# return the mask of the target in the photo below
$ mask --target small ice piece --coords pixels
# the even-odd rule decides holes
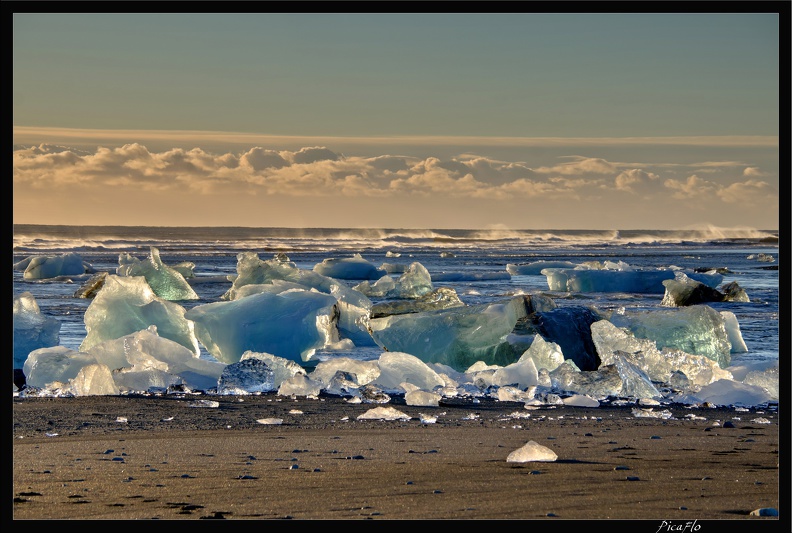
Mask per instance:
[[[762,417],[758,417],[751,420],[752,423],[763,424],[771,424],[771,422],[769,419]]]
[[[564,356],[560,346],[554,342],[547,342],[540,334],[535,334],[532,342],[530,346],[521,356],[518,362],[528,358],[532,358],[537,371],[543,368],[548,371],[552,371],[564,362]]]
[[[329,385],[334,376],[339,372],[344,372],[355,377],[354,382],[358,388],[373,381],[380,375],[380,368],[377,360],[367,361],[363,361],[347,357],[335,357],[318,363],[310,374],[312,379],[322,382],[325,386]]]
[[[520,463],[527,462],[551,462],[556,461],[559,456],[549,448],[539,444],[532,440],[522,447],[510,453],[507,457],[506,462],[516,462]]]
[[[370,318],[379,318],[391,315],[397,315],[452,308],[465,306],[454,289],[449,287],[440,287],[417,298],[397,299],[392,299],[374,304],[373,303]]]
[[[637,418],[657,418],[668,419],[673,418],[672,413],[668,410],[656,411],[652,408],[632,408],[632,415]]]
[[[437,422],[437,416],[428,415],[423,413],[419,413],[420,422],[423,424],[433,424]]]
[[[779,515],[779,511],[774,508],[760,508],[750,512],[750,516],[776,517],[780,516]]]
[[[569,397],[563,399],[563,403],[568,406],[589,407],[599,407],[600,403],[595,399],[587,395],[576,394]]]
[[[358,420],[411,420],[412,417],[392,407],[376,407],[365,412],[357,417]]]
[[[283,423],[283,419],[279,418],[263,418],[261,419],[257,419],[256,422],[260,424],[267,425],[280,425]]]
[[[195,400],[187,403],[187,407],[196,408],[218,408],[220,404],[217,401],[200,399],[199,400]]]
[[[524,390],[530,387],[539,385],[537,369],[532,358],[521,358],[516,362],[500,368],[496,369],[491,378],[491,383],[498,386],[507,385],[511,385]]]

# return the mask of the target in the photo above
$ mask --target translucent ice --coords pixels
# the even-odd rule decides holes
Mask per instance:
[[[730,363],[732,346],[724,317],[710,306],[702,305],[647,311],[621,309],[618,313],[613,313],[609,319],[614,325],[626,328],[639,338],[655,340],[658,348],[673,348],[692,354],[705,356],[717,362],[721,368],[727,368]]]
[[[351,257],[338,259],[336,258],[327,258],[313,267],[313,271],[319,274],[337,279],[350,280],[376,280],[387,274],[387,272],[378,268],[359,254],[355,254]]]
[[[301,363],[309,361],[316,350],[339,340],[336,324],[338,313],[336,306],[337,300],[329,294],[306,290],[290,290],[278,294],[258,293],[235,300],[198,305],[185,313],[185,318],[193,322],[196,336],[211,355],[221,362],[229,364],[239,361],[245,351],[265,352]]]
[[[538,377],[538,372],[533,360],[531,357],[521,358],[516,362],[502,367],[496,370],[492,376],[491,383],[498,386],[511,385],[524,390],[528,388],[539,384]]]
[[[455,290],[449,287],[440,287],[417,298],[411,299],[396,299],[378,303],[372,305],[370,316],[373,318],[379,318],[390,315],[413,313],[465,306],[464,302],[460,300]]]
[[[172,340],[191,350],[198,357],[200,353],[200,347],[193,331],[193,324],[185,318],[185,309],[176,303],[157,297],[143,276],[123,277],[108,274],[103,287],[92,301],[83,316],[87,333],[80,346],[80,351],[86,351],[97,344],[146,329],[151,325],[155,325],[159,336]]]
[[[549,371],[553,370],[563,363],[565,358],[560,347],[557,343],[545,341],[541,335],[536,334],[530,346],[521,356],[519,361],[529,358],[532,359],[537,370],[544,368]]]
[[[76,377],[69,383],[69,388],[75,396],[104,395],[119,395],[120,391],[115,382],[111,371],[106,365],[100,364],[91,364],[81,368]]]
[[[169,301],[182,300],[194,300],[200,298],[179,271],[164,264],[160,257],[159,250],[155,247],[150,247],[150,253],[147,259],[141,261],[126,253],[119,254],[119,265],[116,270],[118,276],[143,276],[157,296]]]
[[[27,291],[13,298],[13,368],[22,368],[29,353],[39,348],[58,346],[61,322],[56,318],[43,315],[33,295]]]
[[[176,342],[158,335],[156,325],[117,339],[112,339],[93,346],[88,351],[96,360],[114,370],[119,369],[114,375],[119,388],[129,390],[146,391],[150,389],[166,387],[172,384],[184,384],[193,389],[206,390],[214,388],[225,366],[224,364],[199,358],[191,350]],[[179,379],[171,379],[166,376],[148,372],[152,368]],[[146,375],[152,380],[149,384],[145,382]]]
[[[390,420],[388,421],[397,420],[410,420],[412,417],[392,407],[378,407],[371,409],[357,417],[358,420]]]
[[[299,373],[282,382],[278,390],[278,395],[285,396],[294,396],[315,397],[319,395],[322,389],[322,383],[312,379],[307,375],[303,373]]]
[[[26,384],[31,387],[42,388],[53,382],[67,383],[71,379],[75,378],[81,369],[86,366],[97,363],[96,358],[88,353],[78,352],[63,346],[53,346],[32,351],[22,367],[26,378]]]
[[[274,372],[265,361],[255,358],[250,358],[227,365],[224,369],[217,383],[217,394],[243,395],[258,392],[269,392],[277,390],[274,378]]]
[[[354,380],[358,387],[368,384],[375,380],[380,375],[380,368],[377,360],[369,361],[363,361],[346,357],[338,357],[319,362],[311,372],[311,378],[328,385],[336,373],[340,371],[354,375]]]
[[[424,362],[411,354],[398,352],[385,352],[380,357],[378,361],[380,373],[373,383],[388,391],[404,392],[401,383],[408,382],[423,390],[431,391],[436,387],[441,387],[445,385],[444,380]]]
[[[353,287],[368,296],[373,296],[389,298],[418,298],[431,292],[433,288],[431,277],[428,271],[423,265],[418,262],[413,262],[409,266],[395,281],[388,275],[383,276],[376,282],[372,285],[369,281],[365,281]]]
[[[601,320],[591,325],[592,338],[604,366],[615,362],[615,354],[621,355],[642,370],[652,381],[671,384],[679,379],[673,375],[680,371],[693,384],[699,387],[720,379],[731,379],[732,375],[728,371],[721,369],[717,362],[709,358],[674,349],[658,350],[655,340],[636,338],[627,328],[620,328],[607,320]]]
[[[507,364],[514,362],[518,358],[505,339],[513,329],[518,319],[527,314],[531,297],[518,296],[502,302],[383,317],[370,320],[372,338],[386,351],[404,352],[414,355],[426,363],[444,363],[460,371],[480,360],[490,363]]]

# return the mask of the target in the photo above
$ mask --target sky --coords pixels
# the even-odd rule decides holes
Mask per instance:
[[[707,226],[777,230],[779,226],[779,173],[790,169],[779,153],[779,135],[788,133],[780,119],[779,25],[788,30],[789,13],[503,13],[41,13],[13,12],[13,223],[22,224],[189,226],[559,229],[685,229]]]

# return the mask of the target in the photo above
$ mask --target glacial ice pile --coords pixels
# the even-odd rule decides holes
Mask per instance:
[[[656,342],[659,349],[666,348],[677,349],[690,354],[702,355],[716,361],[721,368],[730,366],[732,345],[724,316],[713,308],[704,304],[685,307],[647,311],[619,309],[608,318],[616,326],[626,328],[639,338],[650,339]]]
[[[14,270],[23,270],[23,278],[27,280],[50,279],[65,276],[79,276],[89,273],[94,273],[95,271],[91,265],[83,261],[81,256],[73,252],[69,252],[61,255],[45,256],[30,256],[14,265]]]
[[[233,301],[243,286],[258,284],[272,284],[275,279],[295,283],[307,289],[315,289],[320,292],[331,295],[338,300],[338,313],[337,326],[341,337],[350,339],[356,346],[375,346],[368,329],[369,314],[372,304],[371,300],[359,291],[352,289],[339,280],[308,270],[300,269],[285,256],[277,256],[270,260],[262,261],[254,252],[244,252],[237,255],[237,275],[231,278],[232,286],[220,299]]]
[[[574,268],[546,268],[540,272],[547,277],[548,286],[551,291],[568,292],[609,292],[663,294],[665,290],[663,281],[673,279],[680,269],[671,268],[651,269],[636,269],[620,260],[618,263],[606,262],[602,265],[589,263],[580,264]],[[701,273],[690,270],[683,270],[687,276],[712,288],[718,287],[724,276],[714,271]]]
[[[186,282],[184,273],[162,264],[155,248],[147,261],[119,257],[118,274],[97,277],[78,291],[92,300],[85,314],[86,336],[78,351],[58,346],[59,320],[43,317],[29,292],[14,299],[14,365],[24,371],[28,387],[19,394],[86,395],[165,391],[178,386],[214,394],[261,394],[315,397],[323,393],[351,398],[358,402],[389,403],[392,394],[403,394],[407,405],[438,406],[446,399],[488,397],[534,405],[595,405],[610,398],[691,403],[758,404],[779,399],[779,372],[731,366],[731,354],[747,351],[735,314],[719,310],[681,297],[690,288],[708,297],[719,294],[713,287],[678,269],[662,270],[674,277],[659,283],[676,305],[649,311],[622,308],[606,311],[566,303],[561,308],[546,294],[521,295],[486,304],[466,305],[451,287],[433,288],[428,271],[418,262],[405,267],[397,280],[386,274],[351,287],[336,278],[299,268],[282,253],[265,262],[252,252],[237,255],[237,275],[227,277],[232,286],[219,301],[187,309],[153,290],[158,278]],[[572,269],[576,272],[634,272],[622,262],[602,265],[586,263]],[[724,301],[746,302],[736,284],[723,287]],[[360,355],[359,346],[370,346],[371,361],[342,356],[347,351]],[[356,260],[334,266],[350,272],[360,266]],[[213,358],[200,358],[201,345]],[[181,267],[190,276],[194,264]],[[366,293],[380,299],[374,305]]]
[[[61,323],[58,319],[43,315],[34,296],[30,292],[26,291],[14,297],[13,304],[13,368],[22,369],[29,352],[39,348],[57,346],[59,342]]]
[[[116,270],[117,276],[143,276],[157,296],[169,301],[182,300],[195,300],[200,298],[189,284],[181,272],[163,263],[160,257],[159,250],[155,247],[150,247],[150,254],[144,261],[136,258],[127,253],[120,254],[118,260],[119,265]]]
[[[352,257],[342,258],[327,258],[313,267],[313,271],[319,274],[337,279],[348,280],[377,280],[386,275],[387,272],[378,268],[372,263],[365,259],[358,253],[355,253]]]
[[[316,350],[340,341],[337,326],[338,311],[336,297],[321,292],[302,289],[290,289],[280,293],[260,292],[229,301],[215,302],[196,306],[185,313],[185,318],[193,323],[196,336],[200,342],[216,360],[229,364],[239,361],[245,351],[265,352],[301,363],[309,362]]]
[[[87,334],[79,347],[80,351],[85,351],[102,342],[118,338],[147,328],[152,325],[156,325],[158,335],[174,341],[184,346],[194,353],[196,357],[200,355],[200,345],[193,331],[193,323],[185,318],[185,309],[178,304],[158,297],[148,284],[143,276],[126,277],[114,275],[108,275],[103,286],[86,310],[84,320]]]
[[[163,389],[173,385],[186,385],[192,389],[207,390],[215,387],[224,368],[223,364],[198,358],[192,351],[173,341],[159,336],[154,325],[132,334],[100,343],[85,351],[76,351],[60,346],[35,350],[30,353],[23,367],[27,384],[33,387],[44,388],[53,382],[67,382],[75,377],[81,368],[91,364],[100,364],[112,370],[112,377],[117,388],[122,391],[147,391],[151,389]]]

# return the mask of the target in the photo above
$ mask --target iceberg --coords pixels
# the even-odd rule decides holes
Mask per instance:
[[[195,300],[199,298],[181,272],[164,264],[161,260],[158,249],[150,246],[150,256],[145,260],[140,260],[127,253],[120,254],[116,271],[117,276],[143,276],[156,295],[163,299],[171,301],[178,300]]]
[[[662,281],[673,280],[679,270],[673,269],[634,269],[623,263],[616,264],[606,264],[604,268],[592,268],[587,265],[579,265],[573,269],[557,268],[545,268],[540,272],[546,276],[549,289],[553,291],[566,292],[608,292],[662,294],[666,291]],[[723,276],[715,272],[700,273],[692,271],[686,271],[687,276],[714,289],[721,283]]]
[[[434,282],[445,282],[468,281],[482,281],[505,280],[511,280],[511,275],[507,272],[441,272],[431,274],[431,280]]]
[[[461,370],[480,360],[488,363],[509,364],[519,358],[506,340],[507,335],[513,330],[518,319],[528,314],[531,304],[531,296],[516,296],[506,301],[399,315],[392,315],[370,320],[372,338],[385,351],[404,352],[415,356],[427,363],[441,363]]]
[[[506,268],[507,272],[512,275],[542,275],[542,270],[548,268],[573,269],[578,265],[575,263],[567,261],[555,261],[542,260],[533,262],[525,264],[515,264],[507,263]]]
[[[310,361],[315,351],[339,341],[336,325],[338,314],[336,297],[320,292],[301,289],[287,291],[277,294],[263,292],[224,302],[216,302],[195,306],[184,314],[185,318],[193,323],[196,336],[209,353],[219,361],[228,364],[238,362],[246,351],[265,352],[303,364]]]
[[[83,367],[98,363],[95,357],[88,353],[80,352],[61,346],[55,346],[47,348],[42,348],[32,351],[24,363],[23,369],[27,386],[37,388],[46,388],[50,383],[57,382],[66,383],[75,378]]]
[[[388,273],[384,270],[380,269],[357,253],[351,257],[338,259],[336,258],[327,258],[313,267],[313,271],[319,274],[337,279],[350,280],[377,280]]]
[[[198,357],[200,353],[200,346],[193,332],[193,324],[185,318],[185,309],[176,303],[158,297],[142,276],[126,277],[108,275],[103,286],[86,310],[84,320],[87,334],[79,347],[80,351],[85,351],[102,342],[118,338],[147,328],[152,325],[156,326],[158,335],[176,342],[189,349]]]
[[[23,275],[24,280],[30,280],[49,279],[64,276],[79,276],[88,273],[94,273],[93,267],[89,264],[83,261],[81,256],[73,252],[69,252],[61,255],[49,256],[33,256],[15,265],[25,264]]]
[[[244,252],[237,255],[237,274],[230,289],[220,297],[224,300],[234,300],[243,286],[255,284],[271,284],[275,279],[295,283],[307,289],[313,289],[331,295],[337,299],[339,315],[337,325],[340,335],[351,340],[357,346],[375,346],[368,331],[369,314],[372,306],[371,300],[362,293],[351,288],[336,279],[308,270],[299,269],[295,264],[283,258],[275,258],[271,260],[263,261],[253,252]]]
[[[26,291],[14,297],[13,304],[13,368],[18,369],[22,368],[29,353],[36,349],[57,346],[59,342],[61,323],[58,319],[43,315],[33,294]]]

